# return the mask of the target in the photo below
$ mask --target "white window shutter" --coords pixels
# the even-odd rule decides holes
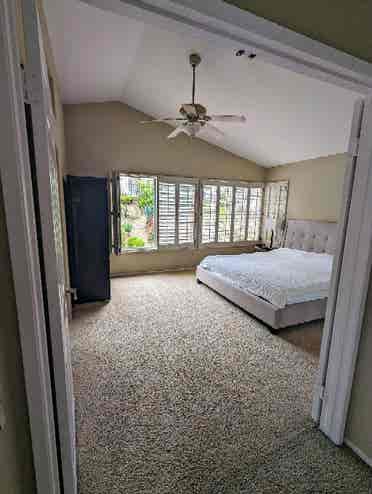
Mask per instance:
[[[234,187],[230,186],[220,186],[219,202],[218,213],[218,242],[230,242],[231,238],[232,226],[233,200]]]
[[[249,206],[247,236],[247,240],[252,241],[258,241],[260,237],[262,214],[263,191],[262,187],[251,187],[249,195]]]
[[[248,213],[248,209],[249,189],[246,187],[235,187],[235,196],[234,219],[234,228],[233,241],[238,242],[245,241],[247,234],[246,229],[247,225]]]
[[[274,182],[266,184],[265,190],[264,211],[262,225],[263,223],[263,237],[266,243],[270,242],[272,234],[273,236],[273,246],[280,246],[281,244],[284,232],[287,212],[288,192],[288,184],[287,180],[282,182]]]
[[[164,182],[159,181],[158,194],[158,240],[159,246],[176,245],[176,184],[172,183]]]
[[[186,184],[180,183],[178,186],[178,241],[179,245],[194,244],[195,215],[195,202],[196,188],[194,184]]]
[[[217,208],[217,186],[215,185],[203,184],[202,201],[202,230],[201,239],[202,243],[212,243],[216,241],[216,230]]]

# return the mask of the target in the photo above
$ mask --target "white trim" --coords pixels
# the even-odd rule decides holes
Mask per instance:
[[[347,446],[369,466],[372,468],[372,458],[369,457],[364,453],[350,440],[346,438],[345,441],[344,440],[346,446]]]
[[[355,148],[354,143],[359,141],[364,104],[364,100],[359,100],[355,102],[350,137],[348,162],[345,172],[342,199],[342,208],[339,219],[337,245],[334,260],[329,292],[326,315],[323,329],[323,333],[319,365],[319,371],[315,386],[312,410],[312,417],[315,422],[319,424],[322,408],[322,403],[324,399],[323,392],[325,388],[329,357],[332,340],[334,321],[341,270],[345,244],[345,237],[348,225],[351,198],[354,181],[356,163]]]
[[[185,35],[200,33],[214,43],[229,46],[234,50],[244,48],[259,55],[261,59],[303,74],[366,94],[372,90],[372,64],[357,58],[298,33],[219,0],[82,0],[86,3],[129,17],[133,17],[147,23],[151,23],[166,29],[175,29]]]
[[[34,212],[24,108],[23,87],[19,64],[20,64],[16,26],[15,2],[11,0],[0,0],[0,17],[1,29],[0,52],[0,105],[3,117],[1,121],[2,146],[1,175],[17,308],[19,330],[21,342],[27,399],[33,451],[37,490],[38,494],[60,494],[59,476],[55,436],[55,428],[49,369],[44,312],[40,275],[39,256]]]
[[[75,412],[73,391],[71,355],[68,328],[68,315],[66,301],[66,294],[60,200],[57,165],[55,157],[55,142],[54,129],[51,123],[53,119],[47,63],[45,57],[41,28],[38,15],[37,0],[21,0],[26,48],[25,73],[28,93],[30,100],[32,119],[32,129],[35,158],[35,170],[38,187],[38,197],[40,216],[40,230],[45,271],[45,288],[47,293],[48,331],[50,336],[53,373],[53,381],[56,399],[56,406],[60,455],[63,478],[63,488],[66,494],[77,494],[77,472],[75,438]]]
[[[371,220],[372,202],[372,99],[365,101],[358,156],[356,162],[355,178],[353,188],[340,277],[336,308],[334,318],[333,332],[326,381],[326,396],[323,404],[320,421],[320,429],[336,444],[343,444],[344,434],[348,411],[362,325],[364,314],[372,261],[372,224]]]

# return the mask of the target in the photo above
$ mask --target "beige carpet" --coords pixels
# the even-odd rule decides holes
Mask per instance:
[[[227,493],[352,493],[367,494],[371,485],[371,471],[347,449],[335,447],[315,429],[310,418],[311,398],[320,340],[320,325],[312,325],[287,331],[278,337],[270,334],[266,327],[204,286],[196,284],[192,273],[177,273],[117,279],[112,280],[112,301],[107,305],[78,309],[72,325],[73,358],[77,419],[80,494]]]

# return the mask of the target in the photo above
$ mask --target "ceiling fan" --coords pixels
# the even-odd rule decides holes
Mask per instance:
[[[200,131],[205,130],[210,136],[218,138],[223,137],[224,133],[209,122],[236,123],[242,123],[246,122],[246,117],[242,115],[208,115],[207,108],[200,104],[195,103],[196,79],[196,68],[201,62],[200,54],[194,53],[190,55],[190,63],[193,72],[192,95],[192,103],[188,104],[183,104],[179,111],[182,117],[156,119],[149,121],[143,121],[142,124],[155,123],[161,123],[161,122],[178,124],[178,127],[167,137],[170,139],[177,137],[179,134],[184,133],[191,137],[195,137]]]

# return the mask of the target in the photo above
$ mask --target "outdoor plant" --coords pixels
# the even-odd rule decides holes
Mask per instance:
[[[138,237],[130,237],[127,242],[127,246],[130,248],[140,248],[145,246],[145,244],[144,240]]]
[[[151,212],[152,213],[154,205],[154,191],[152,186],[149,186],[149,184],[145,182],[139,182],[138,206],[145,212],[146,216]]]
[[[120,201],[121,201],[121,205],[123,206],[127,205],[132,204],[135,199],[135,197],[131,195],[123,194],[121,194]]]
[[[126,219],[128,216],[128,206],[134,203],[135,197],[131,195],[123,194],[121,194],[120,199],[121,209],[124,216]]]

